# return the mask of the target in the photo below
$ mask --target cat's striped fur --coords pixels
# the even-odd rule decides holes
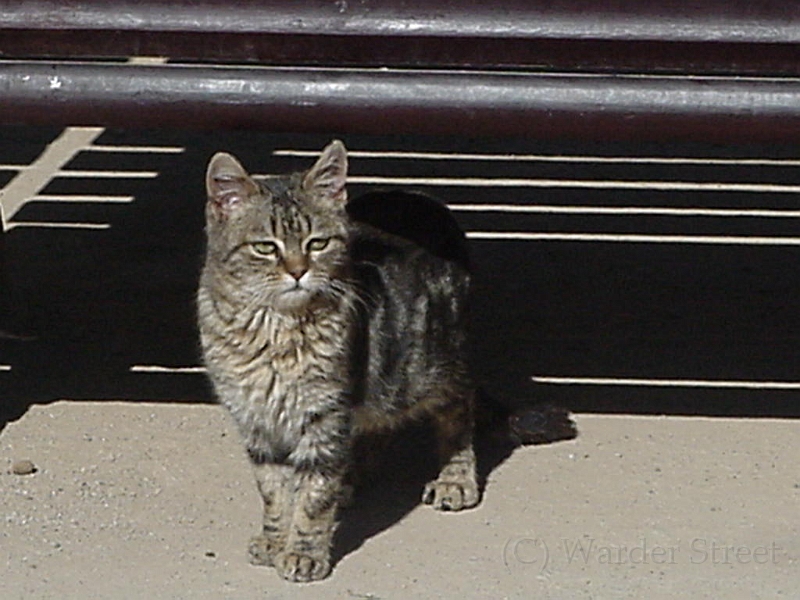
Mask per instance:
[[[430,417],[437,428],[442,467],[439,477],[426,486],[422,499],[441,510],[462,510],[479,502],[472,442],[475,406],[474,390],[467,372],[465,311],[470,278],[463,265],[437,257],[409,242],[352,221],[346,212],[346,149],[334,140],[308,172],[255,180],[229,154],[214,155],[207,170],[207,255],[198,292],[199,325],[205,361],[219,401],[229,409],[240,430],[253,463],[264,504],[264,530],[250,542],[251,562],[273,565],[286,580],[305,581],[323,578],[330,572],[330,550],[337,508],[347,473],[358,467],[353,458],[355,441],[374,435],[381,437],[413,419]]]

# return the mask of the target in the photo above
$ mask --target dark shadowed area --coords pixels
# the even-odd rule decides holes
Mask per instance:
[[[341,136],[351,150],[353,215],[425,242],[432,250],[472,264],[476,279],[473,309],[475,373],[486,393],[504,404],[553,403],[575,411],[702,415],[798,416],[800,390],[790,385],[739,385],[735,382],[786,384],[800,380],[800,318],[794,302],[800,293],[796,220],[746,213],[754,208],[773,212],[791,209],[800,178],[789,148],[570,144],[452,138]],[[2,237],[3,272],[0,392],[3,422],[17,419],[32,404],[61,399],[165,400],[196,403],[213,401],[203,375],[190,369],[199,366],[193,296],[203,250],[203,175],[207,159],[219,149],[234,152],[250,170],[266,173],[304,168],[330,137],[225,132],[203,133],[108,130],[93,143],[116,151],[81,150],[28,203],[15,213]],[[31,164],[61,130],[11,127],[2,130],[0,163]],[[717,214],[569,212],[570,206],[599,209],[623,206],[740,210],[738,217]],[[388,150],[451,155],[450,159],[379,157]],[[591,236],[609,234],[625,237],[640,234],[674,241],[609,241]],[[426,195],[447,202],[467,236],[468,253],[449,214]],[[737,166],[737,162],[754,156],[774,160],[759,166]],[[674,158],[689,158],[684,163],[635,161],[637,157]],[[718,242],[725,237],[766,239],[766,243]],[[135,147],[177,147],[175,152],[147,153]],[[400,179],[409,181],[403,192],[384,193]],[[129,197],[130,201],[92,201],[95,196]],[[629,156],[628,164],[590,159]],[[7,186],[16,173],[7,167],[0,174]],[[736,188],[741,183],[764,186],[761,192]],[[670,189],[668,184],[688,181],[702,185]],[[730,190],[702,188],[717,181]],[[601,386],[583,382],[593,377],[605,380]],[[691,241],[703,237],[717,239],[716,244]],[[519,211],[525,207],[546,206],[548,210]],[[601,182],[636,182],[628,187]]]

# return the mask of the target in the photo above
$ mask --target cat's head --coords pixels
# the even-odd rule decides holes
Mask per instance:
[[[346,211],[347,154],[344,145],[338,139],[327,146],[315,164],[306,172],[254,179],[232,155],[217,153],[209,163],[206,176],[207,197],[206,224],[208,239],[207,268],[212,268],[218,275],[219,284],[231,288],[225,292],[254,308],[268,306],[286,313],[303,312],[316,301],[335,298],[344,292],[341,279],[348,274],[347,242],[350,223]]]

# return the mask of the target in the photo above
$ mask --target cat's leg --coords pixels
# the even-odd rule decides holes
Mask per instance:
[[[261,533],[251,539],[249,547],[249,556],[251,564],[269,566],[273,566],[277,555],[285,548],[293,511],[293,504],[296,481],[295,470],[289,466],[266,463],[254,465],[257,482],[263,503],[263,524]]]
[[[297,473],[297,489],[292,518],[284,550],[275,559],[275,566],[281,576],[289,581],[304,582],[322,579],[329,574],[331,567],[330,550],[336,523],[335,519],[342,488],[342,475],[338,472],[309,471]]]
[[[432,505],[436,510],[456,511],[476,506],[480,499],[476,470],[476,459],[473,444],[474,416],[474,397],[471,393],[465,401],[453,401],[437,408],[432,416],[437,435],[439,458],[442,465],[438,478],[425,485],[422,497],[423,502]]]

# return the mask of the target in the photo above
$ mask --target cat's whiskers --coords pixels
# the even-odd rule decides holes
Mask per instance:
[[[375,295],[366,288],[364,284],[352,279],[346,280],[335,280],[332,285],[339,293],[346,294],[351,294],[354,301],[350,303],[350,309],[354,311],[360,307],[365,308],[375,304],[376,302]]]

